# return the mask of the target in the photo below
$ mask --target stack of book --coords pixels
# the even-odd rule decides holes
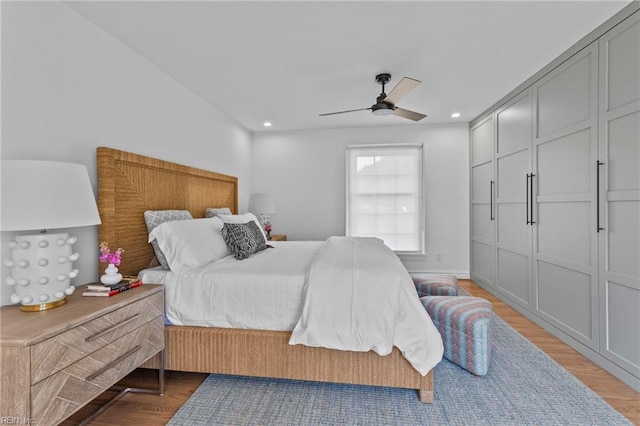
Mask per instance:
[[[116,284],[112,285],[106,285],[99,283],[88,284],[87,289],[83,291],[82,296],[93,297],[109,297],[142,285],[142,281],[136,277],[125,277],[123,280]]]

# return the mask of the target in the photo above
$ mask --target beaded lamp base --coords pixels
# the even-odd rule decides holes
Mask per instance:
[[[77,277],[78,271],[72,268],[72,262],[78,259],[79,255],[72,252],[71,247],[78,239],[65,233],[54,234],[43,233],[32,235],[20,235],[8,244],[12,251],[11,259],[5,261],[5,265],[11,268],[11,276],[7,278],[6,283],[14,288],[14,292],[11,296],[11,303],[21,303],[23,311],[40,311],[54,308],[66,304],[66,296],[72,294],[75,289],[70,283],[71,279]]]

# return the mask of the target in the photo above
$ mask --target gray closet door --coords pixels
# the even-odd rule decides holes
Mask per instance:
[[[481,281],[493,287],[495,282],[494,265],[494,233],[495,213],[493,201],[495,197],[494,159],[494,140],[495,134],[493,117],[489,117],[472,128],[470,136],[471,142],[470,152],[471,156],[471,208],[471,273],[472,279]]]
[[[600,353],[636,376],[640,378],[640,12],[635,14],[600,38],[600,163],[600,224],[599,240],[600,266],[600,320],[601,334]]]
[[[529,306],[532,298],[531,272],[531,234],[529,194],[529,187],[531,167],[532,117],[532,97],[529,90],[514,99],[496,113],[497,138],[496,145],[496,245],[496,286],[508,294],[522,305]]]
[[[598,350],[598,306],[596,208],[596,180],[595,165],[597,158],[597,101],[598,43],[594,42],[546,76],[533,86],[536,106],[535,134],[533,150],[533,163],[534,225],[533,260],[535,308],[538,315],[592,349]]]

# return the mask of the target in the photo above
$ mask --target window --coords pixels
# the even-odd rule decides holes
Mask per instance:
[[[347,181],[346,220],[346,232],[348,236],[373,236],[381,238],[393,251],[407,253],[423,253],[423,152],[422,145],[368,145],[366,146],[348,146],[346,152],[346,177]]]

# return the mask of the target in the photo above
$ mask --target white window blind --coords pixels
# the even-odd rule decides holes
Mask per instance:
[[[380,238],[395,252],[423,253],[423,154],[422,145],[368,145],[366,146],[348,146],[346,152],[346,177],[347,181],[346,220],[346,231],[348,236],[372,236]]]

